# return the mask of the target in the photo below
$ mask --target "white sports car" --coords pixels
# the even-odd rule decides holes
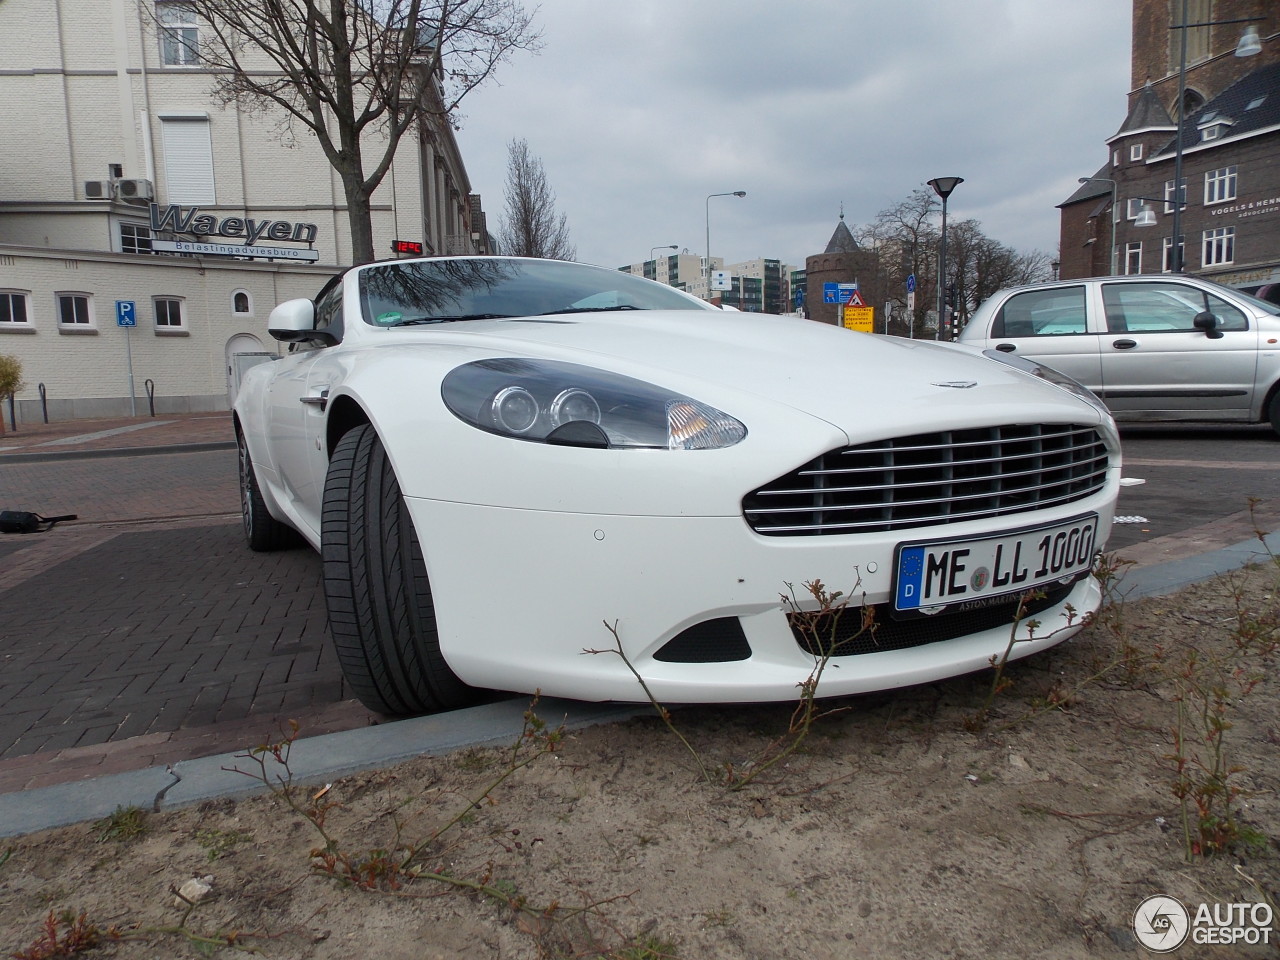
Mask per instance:
[[[558,261],[479,257],[386,261],[355,267],[334,278],[314,300],[290,300],[271,312],[270,334],[291,344],[289,356],[248,370],[234,406],[246,537],[256,551],[283,546],[297,533],[321,553],[331,630],[344,673],[366,706],[393,715],[462,706],[480,687],[593,700],[643,701],[646,695],[623,657],[583,652],[614,647],[615,636],[654,696],[666,702],[731,702],[793,699],[823,652],[832,655],[817,693],[834,696],[920,683],[982,669],[1005,650],[1019,598],[1035,590],[1029,612],[1042,626],[1012,654],[1023,657],[1069,637],[1101,598],[1090,568],[1110,529],[1119,485],[1119,446],[1112,418],[1087,391],[1051,370],[941,344],[863,334],[801,319],[722,311],[672,288],[612,270]],[[786,596],[813,603],[801,585],[817,580],[874,609],[871,629],[849,614],[819,650]]]

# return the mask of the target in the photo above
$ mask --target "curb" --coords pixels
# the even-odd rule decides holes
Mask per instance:
[[[113,448],[90,450],[73,450],[61,451],[0,453],[0,464],[8,462],[34,462],[146,456],[163,454],[204,452],[227,449],[235,449],[236,445],[235,441],[212,441],[186,444],[156,445],[144,447]]]

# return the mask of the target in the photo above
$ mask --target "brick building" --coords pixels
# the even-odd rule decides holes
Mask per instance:
[[[147,412],[144,384],[153,389],[158,412],[226,409],[240,354],[274,355],[278,345],[266,333],[267,312],[282,299],[313,296],[328,277],[353,259],[346,203],[340,181],[309,131],[291,130],[278,116],[218,102],[210,95],[214,75],[198,61],[200,25],[180,0],[5,0],[0,6],[0,87],[5,95],[0,135],[8,146],[0,173],[0,353],[19,357],[28,386],[16,396],[19,420],[39,420],[43,384],[53,419]],[[487,241],[483,214],[448,124],[425,119],[400,142],[390,171],[371,200],[376,255],[393,257],[393,240],[418,242],[428,254],[485,252]],[[133,304],[133,327],[119,324],[117,302]]]
[[[1130,90],[1126,118],[1108,142],[1108,159],[1061,205],[1061,278],[1170,271],[1175,267],[1173,231],[1176,167],[1181,163],[1182,207],[1180,211],[1181,269],[1252,291],[1280,281],[1280,6],[1272,0],[1134,0]],[[1179,138],[1179,92],[1182,88],[1182,124]],[[1239,45],[1245,29],[1251,42]]]

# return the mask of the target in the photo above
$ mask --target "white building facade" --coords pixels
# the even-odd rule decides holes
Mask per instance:
[[[21,360],[26,386],[17,396],[17,421],[144,413],[151,402],[160,413],[226,409],[238,354],[275,354],[277,344],[266,334],[266,315],[279,300],[313,295],[330,276],[353,261],[342,185],[308,129],[292,129],[278,117],[218,103],[211,96],[214,77],[195,57],[200,27],[179,0],[5,0],[0,6],[0,134],[6,146],[0,170],[0,352]],[[376,256],[392,258],[397,241],[419,244],[425,254],[476,253],[488,247],[484,219],[448,125],[424,122],[402,139],[390,171],[371,200]]]

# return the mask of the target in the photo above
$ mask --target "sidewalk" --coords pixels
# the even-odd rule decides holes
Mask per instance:
[[[59,421],[48,423],[19,423],[15,431],[9,424],[5,410],[4,433],[0,435],[0,463],[9,458],[40,459],[64,456],[94,456],[106,451],[141,454],[154,449],[182,446],[204,449],[235,444],[230,411],[121,418]]]

